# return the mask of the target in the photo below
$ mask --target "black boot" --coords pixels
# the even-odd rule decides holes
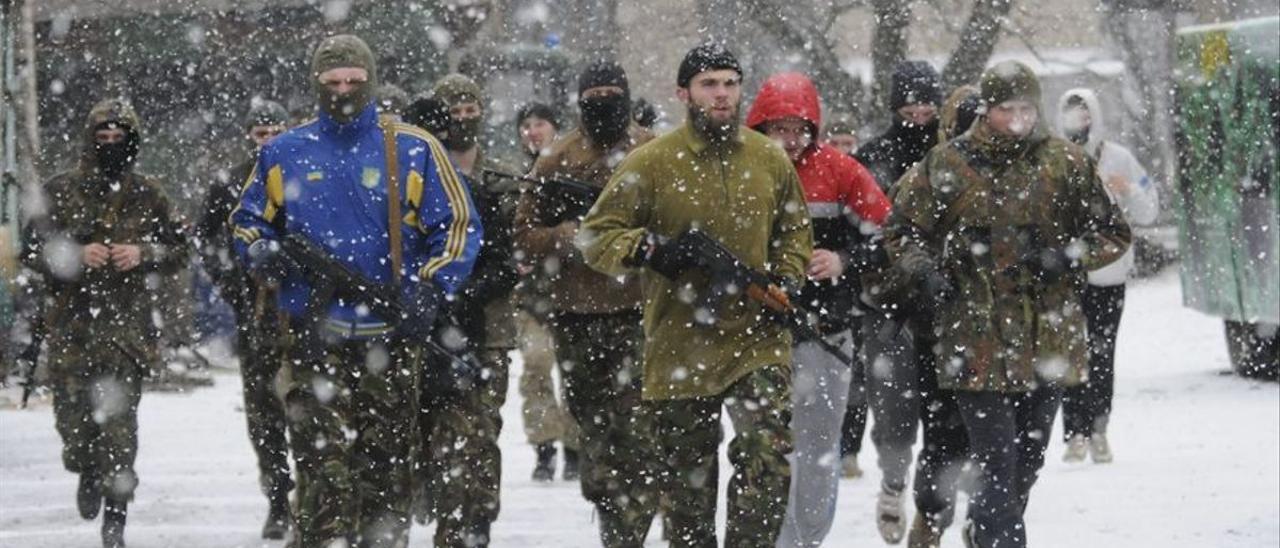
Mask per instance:
[[[556,450],[553,443],[544,443],[536,446],[535,449],[537,457],[537,462],[531,478],[535,481],[542,482],[550,481],[554,478],[555,468],[555,458]]]
[[[577,450],[564,449],[564,462],[563,479],[567,481],[574,481],[578,480],[580,475],[579,460],[579,454]]]
[[[117,500],[113,498],[107,498],[104,507],[101,533],[104,548],[125,548],[124,534],[127,512],[127,501]]]
[[[103,500],[102,487],[101,482],[96,473],[90,472],[82,472],[80,476],[77,494],[77,507],[82,518],[86,520],[93,520],[98,516]]]
[[[467,528],[463,540],[465,546],[477,548],[485,548],[489,546],[490,542],[490,523],[480,523]]]
[[[269,514],[262,529],[262,538],[272,540],[279,540],[284,538],[291,525],[291,514],[286,494],[280,493],[273,493],[269,498]]]

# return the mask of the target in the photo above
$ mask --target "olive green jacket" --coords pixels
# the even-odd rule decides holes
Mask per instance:
[[[672,238],[689,229],[698,228],[721,242],[747,265],[800,284],[812,249],[812,231],[801,185],[791,162],[780,148],[759,133],[744,129],[726,143],[708,144],[687,124],[636,149],[618,166],[600,198],[583,222],[576,241],[589,266],[612,276],[628,272],[630,259],[649,232],[660,238]],[[680,399],[719,395],[741,377],[767,366],[790,367],[791,334],[762,318],[760,305],[735,297],[721,302],[714,325],[706,326],[695,321],[695,295],[708,286],[706,274],[692,270],[674,282],[646,268],[639,273],[644,296],[644,399]]]
[[[1087,380],[1087,335],[1080,302],[1086,272],[1119,259],[1130,244],[1131,233],[1117,206],[1107,197],[1091,159],[1081,149],[1038,128],[1031,136],[1016,143],[996,136],[982,118],[968,133],[935,148],[898,183],[893,215],[884,233],[891,258],[897,262],[911,254],[928,254],[955,285],[955,294],[936,310],[935,334],[939,336],[938,371],[941,388],[980,391],[1021,392],[1047,382],[1071,385]],[[1074,260],[1064,275],[1050,283],[1036,279],[1028,269],[1018,267],[1020,256],[1060,249]]]

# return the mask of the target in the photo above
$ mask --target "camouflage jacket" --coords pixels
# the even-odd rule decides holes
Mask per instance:
[[[1079,295],[1085,284],[1085,272],[1119,259],[1130,244],[1130,231],[1116,205],[1109,199],[1097,177],[1093,162],[1081,149],[1061,139],[1049,137],[1039,126],[1030,137],[1015,142],[1003,141],[980,119],[968,133],[934,149],[900,181],[885,241],[895,262],[915,253],[928,255],[956,287],[953,296],[936,310],[939,380],[941,388],[981,391],[1028,391],[1043,381],[1071,385],[1087,380],[1087,336]],[[1065,274],[1049,283],[1032,275],[1021,258],[1056,250],[1073,259]]]
[[[25,265],[41,273],[47,278],[52,305],[45,310],[45,323],[50,326],[50,357],[62,352],[82,351],[87,343],[111,345],[147,367],[155,360],[158,328],[151,313],[158,306],[160,277],[156,273],[170,273],[187,262],[189,249],[185,231],[164,191],[156,180],[129,169],[117,178],[108,178],[96,172],[92,158],[93,128],[106,121],[119,121],[138,131],[137,117],[125,104],[106,100],[93,109],[86,126],[84,155],[76,169],[57,175],[43,185],[46,214],[34,219],[21,257]],[[123,272],[109,264],[99,268],[87,268],[82,261],[82,246],[90,243],[138,245],[141,251],[141,265]]]

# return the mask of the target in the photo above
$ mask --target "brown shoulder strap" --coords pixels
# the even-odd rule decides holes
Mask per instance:
[[[395,120],[389,117],[383,117],[382,122],[384,137],[385,159],[387,173],[387,187],[390,254],[392,266],[392,278],[395,285],[400,285],[403,259],[401,224],[402,219],[399,184],[398,151],[396,137]]]

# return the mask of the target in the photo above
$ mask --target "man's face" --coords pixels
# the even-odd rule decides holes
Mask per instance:
[[[897,111],[898,115],[905,121],[914,126],[925,126],[932,122],[936,117],[937,113],[935,105],[927,103],[916,103],[907,105],[900,107]]]
[[[255,125],[249,131],[248,136],[254,142],[256,147],[260,147],[264,145],[271,139],[285,131],[285,126],[281,125]]]
[[[832,146],[846,155],[851,155],[857,150],[858,140],[856,136],[852,134],[833,134],[828,136],[827,142]]]
[[[105,127],[95,131],[94,138],[96,144],[113,144],[125,141],[127,134],[123,128],[117,127]]]
[[[547,120],[534,116],[530,116],[521,122],[519,130],[521,142],[525,149],[531,153],[537,153],[547,147],[555,139],[557,131],[554,125]]]
[[[483,113],[479,103],[472,101],[468,102],[459,103],[449,106],[449,112],[452,119],[461,121],[479,117]]]
[[[1038,122],[1039,112],[1037,106],[1031,102],[1026,100],[1015,99],[1003,102],[988,108],[986,117],[991,128],[999,134],[1012,137],[1024,137],[1030,134]]]
[[[798,161],[805,150],[812,142],[809,124],[799,117],[788,117],[783,119],[767,122],[763,128],[766,135],[780,145],[787,153],[789,158],[794,162]]]
[[[341,67],[328,70],[320,74],[318,78],[320,84],[332,94],[346,94],[366,85],[368,81],[368,73],[366,69],[355,67]]]
[[[677,97],[685,103],[696,124],[707,136],[726,137],[735,130],[738,122],[741,99],[741,78],[737,71],[725,69],[700,72],[692,78],[687,88],[677,88]]]

